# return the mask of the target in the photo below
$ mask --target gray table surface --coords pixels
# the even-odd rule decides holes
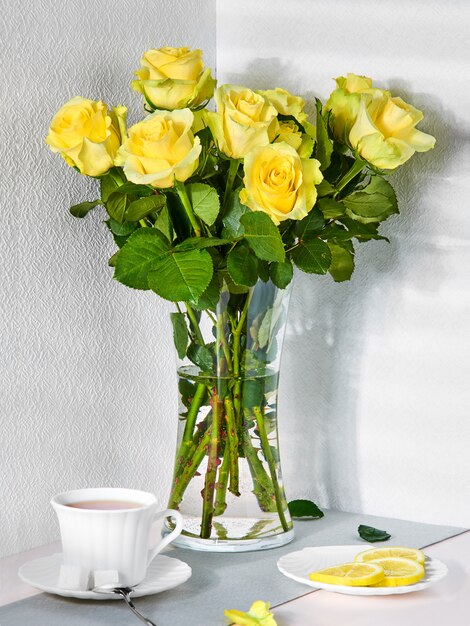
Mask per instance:
[[[298,521],[294,524],[296,537],[292,543],[283,547],[265,551],[238,553],[217,553],[199,552],[171,547],[163,553],[186,562],[193,568],[193,575],[187,582],[174,589],[151,596],[136,599],[136,606],[159,626],[223,626],[228,623],[223,614],[224,609],[233,608],[246,611],[253,601],[260,599],[269,602],[274,606],[311,592],[309,588],[282,575],[277,569],[276,562],[282,555],[310,546],[358,544],[366,549],[374,545],[363,541],[357,534],[358,524],[365,524],[387,530],[392,536],[387,545],[402,545],[422,548],[465,531],[461,528],[428,524],[329,510],[320,520]],[[41,594],[0,608],[0,626],[128,626],[139,623],[119,601],[90,601],[69,599],[49,594]]]

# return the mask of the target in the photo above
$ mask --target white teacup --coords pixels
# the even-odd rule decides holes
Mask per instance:
[[[119,572],[119,586],[133,586],[139,583],[145,578],[147,567],[157,554],[181,533],[183,524],[181,514],[174,510],[156,511],[157,503],[154,494],[138,490],[114,488],[91,488],[65,492],[53,497],[51,503],[58,517],[63,550],[64,564],[81,567],[92,572],[106,570]],[[163,517],[172,517],[175,522],[175,528],[159,542],[150,552],[148,546],[151,527],[154,521]]]

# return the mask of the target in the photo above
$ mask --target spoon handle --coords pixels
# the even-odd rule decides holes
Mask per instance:
[[[115,592],[122,596],[128,606],[135,615],[144,623],[148,626],[156,626],[156,624],[142,615],[135,607],[132,601],[131,601],[129,592],[122,589],[116,588]]]

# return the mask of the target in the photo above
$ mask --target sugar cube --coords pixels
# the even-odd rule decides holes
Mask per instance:
[[[93,572],[94,576],[94,587],[100,587],[105,586],[110,588],[119,586],[119,572],[116,570],[96,570]]]

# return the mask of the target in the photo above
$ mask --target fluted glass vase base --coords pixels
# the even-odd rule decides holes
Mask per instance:
[[[281,547],[292,542],[295,536],[293,529],[283,533],[263,538],[232,540],[214,539],[202,539],[196,536],[180,535],[177,539],[172,542],[172,545],[186,549],[211,552],[243,552],[264,550]],[[237,518],[236,522],[240,523],[244,521]]]

